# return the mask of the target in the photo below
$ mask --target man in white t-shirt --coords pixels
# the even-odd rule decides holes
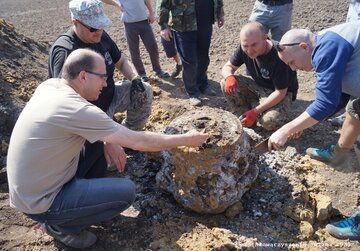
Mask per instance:
[[[96,141],[102,141],[141,151],[158,151],[182,145],[191,146],[201,145],[207,138],[207,134],[194,131],[181,135],[167,135],[156,133],[130,130],[114,121],[102,110],[89,102],[96,100],[107,83],[105,60],[101,55],[88,49],[77,49],[70,54],[64,64],[61,79],[50,79],[39,85],[34,94],[20,115],[13,130],[9,146],[7,168],[11,206],[24,213],[34,220],[39,222],[38,227],[64,244],[76,248],[87,248],[96,242],[96,236],[92,233],[83,229],[89,226],[114,217],[132,204],[135,198],[135,186],[132,181],[122,178],[103,178],[85,179],[76,175],[79,168],[78,164],[80,151],[86,140],[92,143]],[[123,172],[126,162],[126,155],[114,160],[119,170]]]

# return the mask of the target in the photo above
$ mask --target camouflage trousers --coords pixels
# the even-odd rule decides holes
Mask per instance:
[[[143,82],[145,89],[145,96],[146,98],[142,105],[131,104],[133,103],[130,99],[131,81],[127,80],[123,81],[119,81],[115,83],[115,91],[113,99],[107,112],[108,116],[112,118],[115,113],[122,112],[126,112],[126,119],[121,123],[126,127],[133,130],[142,130],[144,127],[151,113],[153,94],[152,87],[147,83]]]
[[[359,120],[360,120],[360,98],[356,98],[350,101],[349,101],[346,107],[346,111],[352,116]]]
[[[267,98],[273,91],[258,85],[253,79],[240,75],[236,77],[238,83],[236,87],[236,92],[233,94],[227,94],[225,91],[225,83],[223,80],[221,83],[221,88],[223,93],[232,112],[237,116],[241,116],[245,112],[256,107],[259,104],[263,103]],[[266,111],[261,114],[258,119],[258,125],[262,127],[267,130],[272,131],[276,130],[291,120],[288,114],[290,110],[293,103],[292,98],[292,93],[288,93],[285,97],[280,103]]]

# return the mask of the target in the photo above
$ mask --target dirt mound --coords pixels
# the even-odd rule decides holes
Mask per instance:
[[[32,94],[35,88],[40,82],[46,78],[47,74],[47,54],[48,44],[39,43],[21,34],[17,33],[13,25],[0,17],[0,83],[0,130],[2,139],[7,139],[21,110],[26,102]]]

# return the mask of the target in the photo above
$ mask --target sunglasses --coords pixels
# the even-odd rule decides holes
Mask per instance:
[[[284,47],[289,46],[293,46],[298,45],[302,42],[296,42],[298,43],[293,43],[283,44],[277,43],[275,44],[275,48],[278,52],[282,52],[284,49]]]
[[[86,70],[84,71],[90,74],[98,76],[102,78],[106,81],[107,81],[108,77],[108,75],[107,74],[103,74],[90,71]]]
[[[97,29],[86,25],[82,22],[78,20],[77,21],[86,28],[92,33],[97,32],[98,30],[102,30],[101,29]]]

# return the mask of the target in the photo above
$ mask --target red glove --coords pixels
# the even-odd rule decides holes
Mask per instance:
[[[241,116],[242,118],[240,122],[245,126],[247,127],[251,127],[255,122],[257,118],[258,114],[256,110],[254,109],[253,109],[246,112]]]
[[[225,80],[225,92],[228,94],[235,93],[237,82],[237,81],[234,75],[232,75],[228,76]]]

